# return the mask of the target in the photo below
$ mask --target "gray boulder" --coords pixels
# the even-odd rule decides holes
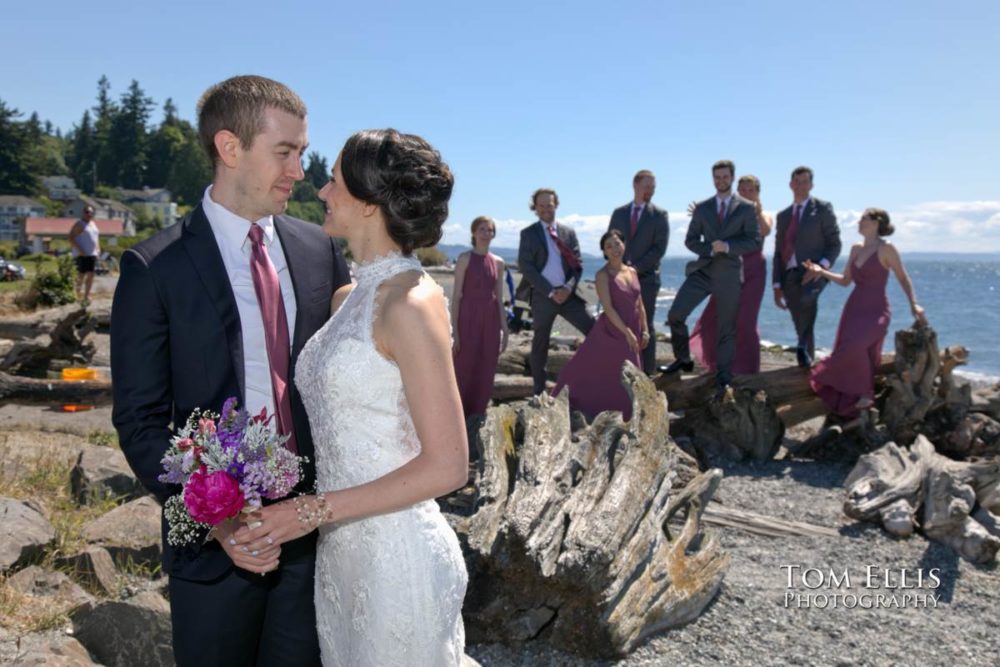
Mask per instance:
[[[6,571],[19,564],[37,556],[55,539],[55,530],[43,515],[26,502],[7,497],[0,497],[0,572]]]
[[[84,551],[66,558],[59,559],[57,563],[59,567],[64,568],[71,572],[76,579],[83,582],[95,590],[112,597],[117,597],[119,589],[119,573],[108,550],[100,546],[90,546]]]
[[[172,648],[170,613],[169,605],[161,595],[153,592],[143,592],[133,598],[123,601],[104,601],[83,605],[71,613],[75,636],[97,660],[108,667],[174,667]]]
[[[65,574],[61,572],[48,571],[38,566],[30,566],[20,571],[8,578],[7,586],[19,592],[37,597],[54,597],[68,606],[73,607],[92,601],[93,597],[85,591]]]
[[[74,638],[62,635],[55,636],[45,635],[28,635],[20,639],[19,650],[12,663],[12,667],[99,667],[98,663],[94,662],[85,647]]]
[[[161,560],[161,507],[151,496],[145,496],[120,506],[84,525],[83,533],[88,542],[102,546],[107,550],[115,561],[122,563],[131,559],[135,564],[145,564],[154,565]]]
[[[131,471],[123,453],[115,447],[86,446],[81,451],[70,476],[72,494],[79,504],[84,504],[93,498],[120,497],[130,500],[143,496],[146,492]]]

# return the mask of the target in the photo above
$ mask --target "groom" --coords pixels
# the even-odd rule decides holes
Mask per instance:
[[[281,83],[258,76],[237,76],[211,87],[198,103],[199,134],[214,164],[214,179],[199,205],[180,222],[125,252],[112,312],[111,347],[114,400],[113,418],[125,456],[143,484],[161,503],[180,489],[157,482],[172,426],[181,426],[196,407],[218,412],[226,398],[236,396],[253,414],[265,407],[297,453],[309,459],[301,489],[311,488],[314,478],[314,448],[303,404],[293,382],[296,359],[306,341],[328,318],[332,293],[351,279],[339,249],[320,227],[283,215],[295,183],[304,177],[301,160],[307,145],[306,107],[297,95]],[[320,665],[312,592],[316,535],[252,554],[231,538],[235,523],[219,525],[195,547],[173,548],[164,541],[163,570],[169,575],[175,659],[178,665]]]

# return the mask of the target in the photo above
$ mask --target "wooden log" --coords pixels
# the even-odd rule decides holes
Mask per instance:
[[[0,371],[46,371],[53,360],[62,360],[72,363],[86,364],[94,357],[95,345],[87,339],[97,328],[99,322],[85,309],[81,308],[67,313],[49,332],[50,342],[44,346],[34,342],[16,342],[0,363]]]
[[[111,383],[106,380],[79,381],[45,380],[15,376],[0,372],[0,401],[20,401],[68,404],[106,405],[111,403]]]
[[[955,461],[937,453],[933,444],[924,435],[919,435],[907,449],[891,442],[872,453],[861,457],[845,482],[847,493],[844,510],[850,517],[881,523],[891,534],[906,537],[917,528],[928,537],[952,547],[965,559],[978,563],[993,562],[1000,547],[1000,461],[968,462]]]
[[[718,590],[729,562],[714,534],[701,532],[701,515],[722,476],[718,469],[703,473],[677,470],[692,463],[670,440],[666,400],[641,372],[626,366],[626,385],[633,398],[633,419],[626,424],[617,412],[600,413],[591,425],[573,433],[566,398],[541,395],[518,409],[505,405],[490,408],[475,444],[480,452],[475,513],[459,531],[470,567],[470,582],[463,615],[470,641],[521,642],[543,639],[561,649],[588,656],[611,657],[626,654],[653,632],[688,622],[700,614]],[[685,523],[676,536],[667,533],[668,520],[684,513]],[[674,481],[683,475],[692,481],[675,492]]]
[[[729,507],[713,502],[706,508],[702,518],[708,524],[739,529],[754,534],[770,537],[797,537],[802,536],[839,538],[840,534],[837,530],[824,526],[798,521],[791,521],[770,516]]]

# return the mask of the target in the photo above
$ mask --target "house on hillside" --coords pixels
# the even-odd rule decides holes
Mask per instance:
[[[79,220],[86,206],[93,206],[95,219],[119,220],[122,222],[125,236],[135,236],[135,213],[129,206],[117,200],[93,197],[82,195],[65,206],[65,215]]]
[[[67,217],[61,218],[29,217],[24,220],[21,229],[22,246],[30,247],[32,253],[38,253],[47,252],[51,242],[58,239],[68,240],[69,232],[78,219]],[[94,221],[97,225],[100,236],[101,246],[116,245],[118,237],[127,236],[124,224],[120,219],[101,219],[95,218]]]
[[[116,191],[122,201],[130,205],[138,212],[144,212],[150,219],[158,221],[162,227],[170,226],[176,223],[178,218],[177,205],[172,199],[172,195],[170,191],[164,188],[151,188],[145,187],[140,190],[120,189]]]
[[[46,176],[41,178],[41,182],[47,191],[50,198],[57,201],[70,202],[80,197],[81,193],[80,189],[76,187],[75,181],[71,177],[65,176]]]
[[[46,215],[46,207],[38,201],[22,195],[0,195],[0,241],[13,240],[19,240],[21,236],[22,221],[28,217],[41,217]]]

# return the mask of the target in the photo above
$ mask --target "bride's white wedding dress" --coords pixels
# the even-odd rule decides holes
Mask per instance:
[[[468,579],[458,539],[432,499],[399,511],[321,529],[317,552],[315,602],[322,661],[325,666],[460,665],[465,648],[461,610]],[[366,483],[399,468],[421,451],[397,366],[376,350],[371,331],[378,307],[378,285],[404,271],[422,271],[417,259],[393,254],[356,268],[357,283],[337,312],[307,343],[298,358],[295,380],[306,408],[315,444],[318,491],[334,491]]]

